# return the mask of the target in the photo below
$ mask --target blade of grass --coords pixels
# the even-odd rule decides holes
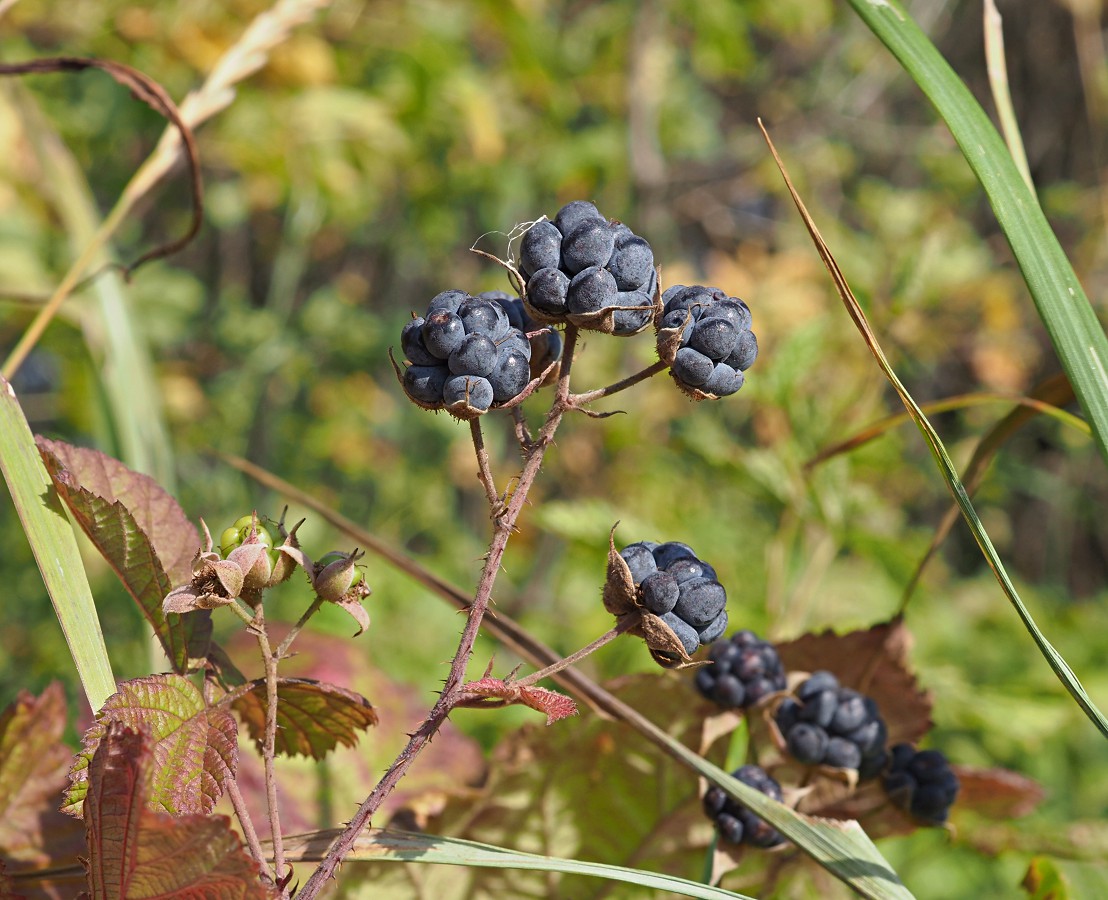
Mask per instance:
[[[95,711],[117,690],[94,602],[72,528],[43,463],[31,432],[11,385],[0,376],[0,467],[49,594],[91,707]]]
[[[1030,191],[1034,194],[1035,190],[1019,128],[1012,103],[1007,72],[1002,18],[993,0],[985,0],[983,14],[985,50],[990,87],[1005,140],[1012,158]]]
[[[582,673],[570,667],[550,677],[603,715],[625,722],[681,764],[689,766],[745,804],[752,794],[754,798],[748,805],[834,875],[868,898],[905,898],[911,896],[857,822],[825,822],[803,816],[730,777],[725,772],[709,764]],[[220,454],[225,461],[262,484],[311,509],[370,552],[377,555],[457,607],[465,609],[471,602],[464,592],[423,568],[420,564],[329,508],[312,496],[244,459]],[[558,661],[560,656],[536,640],[504,614],[484,618],[481,628],[504,642],[527,661],[540,668]]]
[[[963,480],[967,493],[972,495],[980,485],[991,460],[1009,437],[1034,418],[1036,411],[1029,407],[1017,407],[985,434],[976,447],[963,475]],[[903,613],[922,577],[924,571],[959,518],[960,510],[957,503],[952,503],[939,525],[927,551],[920,561],[902,596],[898,612]],[[1074,400],[1072,388],[1065,376],[1058,374],[1036,386],[1031,395],[1056,406],[1070,403]]]
[[[847,310],[882,371],[893,387],[920,430],[983,555],[1023,623],[1056,675],[1077,703],[1104,736],[1108,738],[1108,720],[1094,703],[1064,659],[1046,638],[1023,603],[978,516],[941,439],[893,370],[842,272],[792,183],[785,166],[760,119],[759,125],[796,206]]]
[[[847,0],[858,15],[895,56],[938,110],[984,189],[1015,256],[1043,322],[1090,425],[1102,455],[1108,462],[1108,340],[1075,274],[1036,199],[1025,184],[1001,138],[982,109],[931,42],[895,0]]]
[[[545,871],[589,876],[671,892],[676,895],[713,900],[751,900],[744,895],[672,876],[618,866],[526,853],[477,842],[391,829],[367,829],[357,840],[354,849],[346,858],[347,863],[358,861],[382,861],[437,864],[471,867]],[[294,861],[318,861],[323,859],[332,843],[341,832],[337,829],[286,838],[287,859]]]

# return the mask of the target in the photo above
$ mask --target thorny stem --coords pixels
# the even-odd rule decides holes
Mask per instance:
[[[277,722],[277,658],[273,652],[265,629],[264,608],[259,603],[255,616],[255,631],[265,667],[266,687],[266,723],[263,750],[268,807],[273,848],[274,867],[278,880],[284,876],[285,860],[277,793],[277,781],[274,769],[275,757],[275,742]]]
[[[573,395],[569,398],[572,405],[576,407],[619,392],[667,369],[669,364],[659,360],[646,368],[626,378],[600,389]]]
[[[567,657],[521,679],[509,682],[514,686],[521,687],[526,687],[567,668],[613,640],[622,634],[636,623],[637,617],[633,616],[626,616],[612,629],[586,646]]]
[[[470,420],[471,435],[479,468],[479,479],[484,488],[492,516],[496,515],[500,506],[500,501],[496,492],[494,481],[490,466],[488,453],[485,446],[479,418]]]
[[[226,790],[237,818],[243,831],[246,842],[251,854],[260,867],[263,877],[273,881],[273,875],[255,829],[244,799],[234,778],[228,778],[226,784]]]
[[[351,850],[358,835],[443,723],[464,694],[460,689],[465,680],[465,673],[483,616],[491,599],[492,590],[506,546],[542,463],[544,455],[565,413],[570,407],[569,383],[578,330],[571,324],[566,326],[562,365],[552,406],[520,473],[517,488],[512,494],[504,514],[496,519],[494,533],[477,588],[457,650],[438,700],[427,717],[354,815],[325,858],[297,895],[299,900],[313,900]]]

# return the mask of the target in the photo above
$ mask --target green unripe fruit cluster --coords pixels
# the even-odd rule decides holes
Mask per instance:
[[[250,515],[245,515],[236,520],[234,524],[223,531],[220,536],[220,551],[222,556],[226,558],[249,538],[254,522],[254,517]],[[257,540],[267,547],[273,560],[276,555],[273,551],[274,543],[274,535],[268,526],[259,518],[257,522],[256,532]]]

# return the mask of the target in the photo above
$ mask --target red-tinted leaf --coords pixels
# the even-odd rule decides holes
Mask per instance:
[[[920,689],[915,676],[908,666],[908,656],[912,639],[901,618],[866,629],[842,634],[830,631],[803,635],[795,640],[778,645],[778,652],[788,671],[811,671],[823,669],[834,673],[843,685],[860,691],[875,699],[888,727],[890,745],[902,742],[915,743],[930,730],[932,701],[928,692]]]
[[[547,725],[568,717],[577,714],[577,705],[571,698],[548,689],[516,685],[498,678],[487,677],[464,685],[462,690],[480,698],[488,698],[503,701],[508,704],[522,704],[545,714],[547,718]]]
[[[0,715],[0,854],[12,861],[36,867],[73,862],[84,844],[78,823],[56,811],[73,753],[60,741],[66,719],[65,700],[61,686],[54,682],[38,699],[23,691]],[[12,865],[12,871],[20,871],[28,866]]]
[[[115,722],[145,730],[150,734],[151,748],[156,764],[148,770],[149,783],[145,787],[150,808],[164,810],[175,815],[210,812],[223,791],[226,780],[234,775],[237,763],[237,726],[233,717],[225,708],[206,708],[201,692],[187,679],[178,675],[156,675],[121,683],[119,692],[108,699],[84,739],[84,745],[70,772],[71,786],[65,797],[65,811],[78,816],[88,785],[88,764],[109,726]]]
[[[177,818],[149,810],[143,787],[151,781],[149,770],[158,768],[157,745],[144,734],[113,721],[105,731],[88,769],[88,801],[85,805],[86,835],[89,849],[88,882],[92,900],[144,900],[148,898],[203,898],[213,900],[251,900],[274,896],[259,881],[257,866],[244,852],[226,817],[191,815]]]
[[[210,613],[199,612],[168,621],[162,611],[162,601],[174,586],[192,579],[191,561],[199,547],[199,536],[174,499],[147,476],[134,472],[105,454],[41,438],[36,441],[57,490],[86,534],[115,571],[150,623],[178,672],[187,671],[189,659],[206,655],[211,633]]]
[[[355,692],[309,679],[283,678],[278,682],[277,728],[275,749],[278,754],[302,754],[320,760],[337,745],[354,746],[358,739],[358,732],[376,724],[379,717],[370,702]],[[250,691],[235,699],[232,706],[244,722],[251,736],[260,748],[264,740],[266,708],[266,689],[264,680],[257,680]]]
[[[198,533],[174,498],[165,491],[150,477],[133,471],[117,460],[97,451],[39,437],[37,443],[52,474],[64,470],[73,483],[109,502],[120,501],[128,510],[153,547],[164,571],[175,585],[191,579],[191,562],[201,544]]]
[[[959,779],[960,787],[955,808],[971,810],[991,819],[1006,821],[1028,815],[1041,803],[1045,796],[1045,791],[1039,783],[1018,773],[1002,768],[983,769],[965,766],[953,766],[954,770]]]

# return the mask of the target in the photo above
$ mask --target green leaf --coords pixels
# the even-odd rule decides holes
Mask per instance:
[[[357,693],[333,685],[302,678],[283,678],[278,680],[277,727],[275,749],[278,754],[293,755],[298,753],[320,760],[340,743],[351,748],[357,743],[359,731],[377,724],[378,716],[370,702]],[[249,691],[235,697],[231,705],[243,721],[260,751],[264,740],[267,703],[265,679],[253,681]]]
[[[968,89],[896,0],[848,0],[857,14],[898,59],[943,118],[985,191],[1016,258],[1046,329],[1089,422],[1103,456],[1108,460],[1108,341],[1085,293],[1037,201],[1021,177],[1004,142]]]
[[[0,376],[0,467],[57,615],[90,705],[95,711],[115,690],[115,683],[94,602],[75,537],[49,475],[44,467],[25,417],[10,384]]]
[[[477,842],[390,829],[367,829],[357,840],[346,862],[372,861],[415,862],[465,867],[556,872],[600,878],[707,900],[750,900],[746,896],[681,878],[623,867],[520,852]],[[294,837],[285,841],[286,856],[291,860],[320,861],[339,832],[335,830]],[[442,898],[462,896],[455,892],[462,886],[456,874],[450,874],[443,889],[424,893]],[[488,892],[472,893],[466,890],[465,897],[496,897]]]
[[[234,777],[238,758],[237,726],[233,716],[224,708],[206,706],[201,692],[186,677],[171,674],[150,676],[121,683],[119,691],[106,702],[93,725],[85,735],[83,747],[70,771],[71,786],[66,795],[63,810],[77,816],[88,791],[89,763],[109,728],[116,722],[148,731],[159,765],[148,770],[149,783],[146,787],[150,807],[178,815],[210,812],[223,792],[226,779]]]
[[[1103,861],[1086,862],[1041,856],[1033,858],[1021,885],[1033,900],[1065,900],[1108,896],[1108,866]]]
[[[57,489],[70,508],[82,529],[115,571],[150,623],[177,672],[187,672],[190,660],[207,654],[211,634],[210,611],[199,611],[168,620],[162,611],[162,601],[175,585],[186,583],[192,579],[191,561],[199,548],[199,536],[174,499],[149,477],[130,470],[120,462],[100,452],[39,438],[39,449]]]
[[[146,898],[201,897],[213,900],[250,900],[272,896],[259,881],[257,864],[246,855],[227,818],[188,815],[178,818],[150,811],[143,786],[150,781],[150,771],[165,765],[147,735],[114,721],[105,731],[88,769],[88,798],[84,815],[89,848],[88,883],[92,900],[142,900]]]

